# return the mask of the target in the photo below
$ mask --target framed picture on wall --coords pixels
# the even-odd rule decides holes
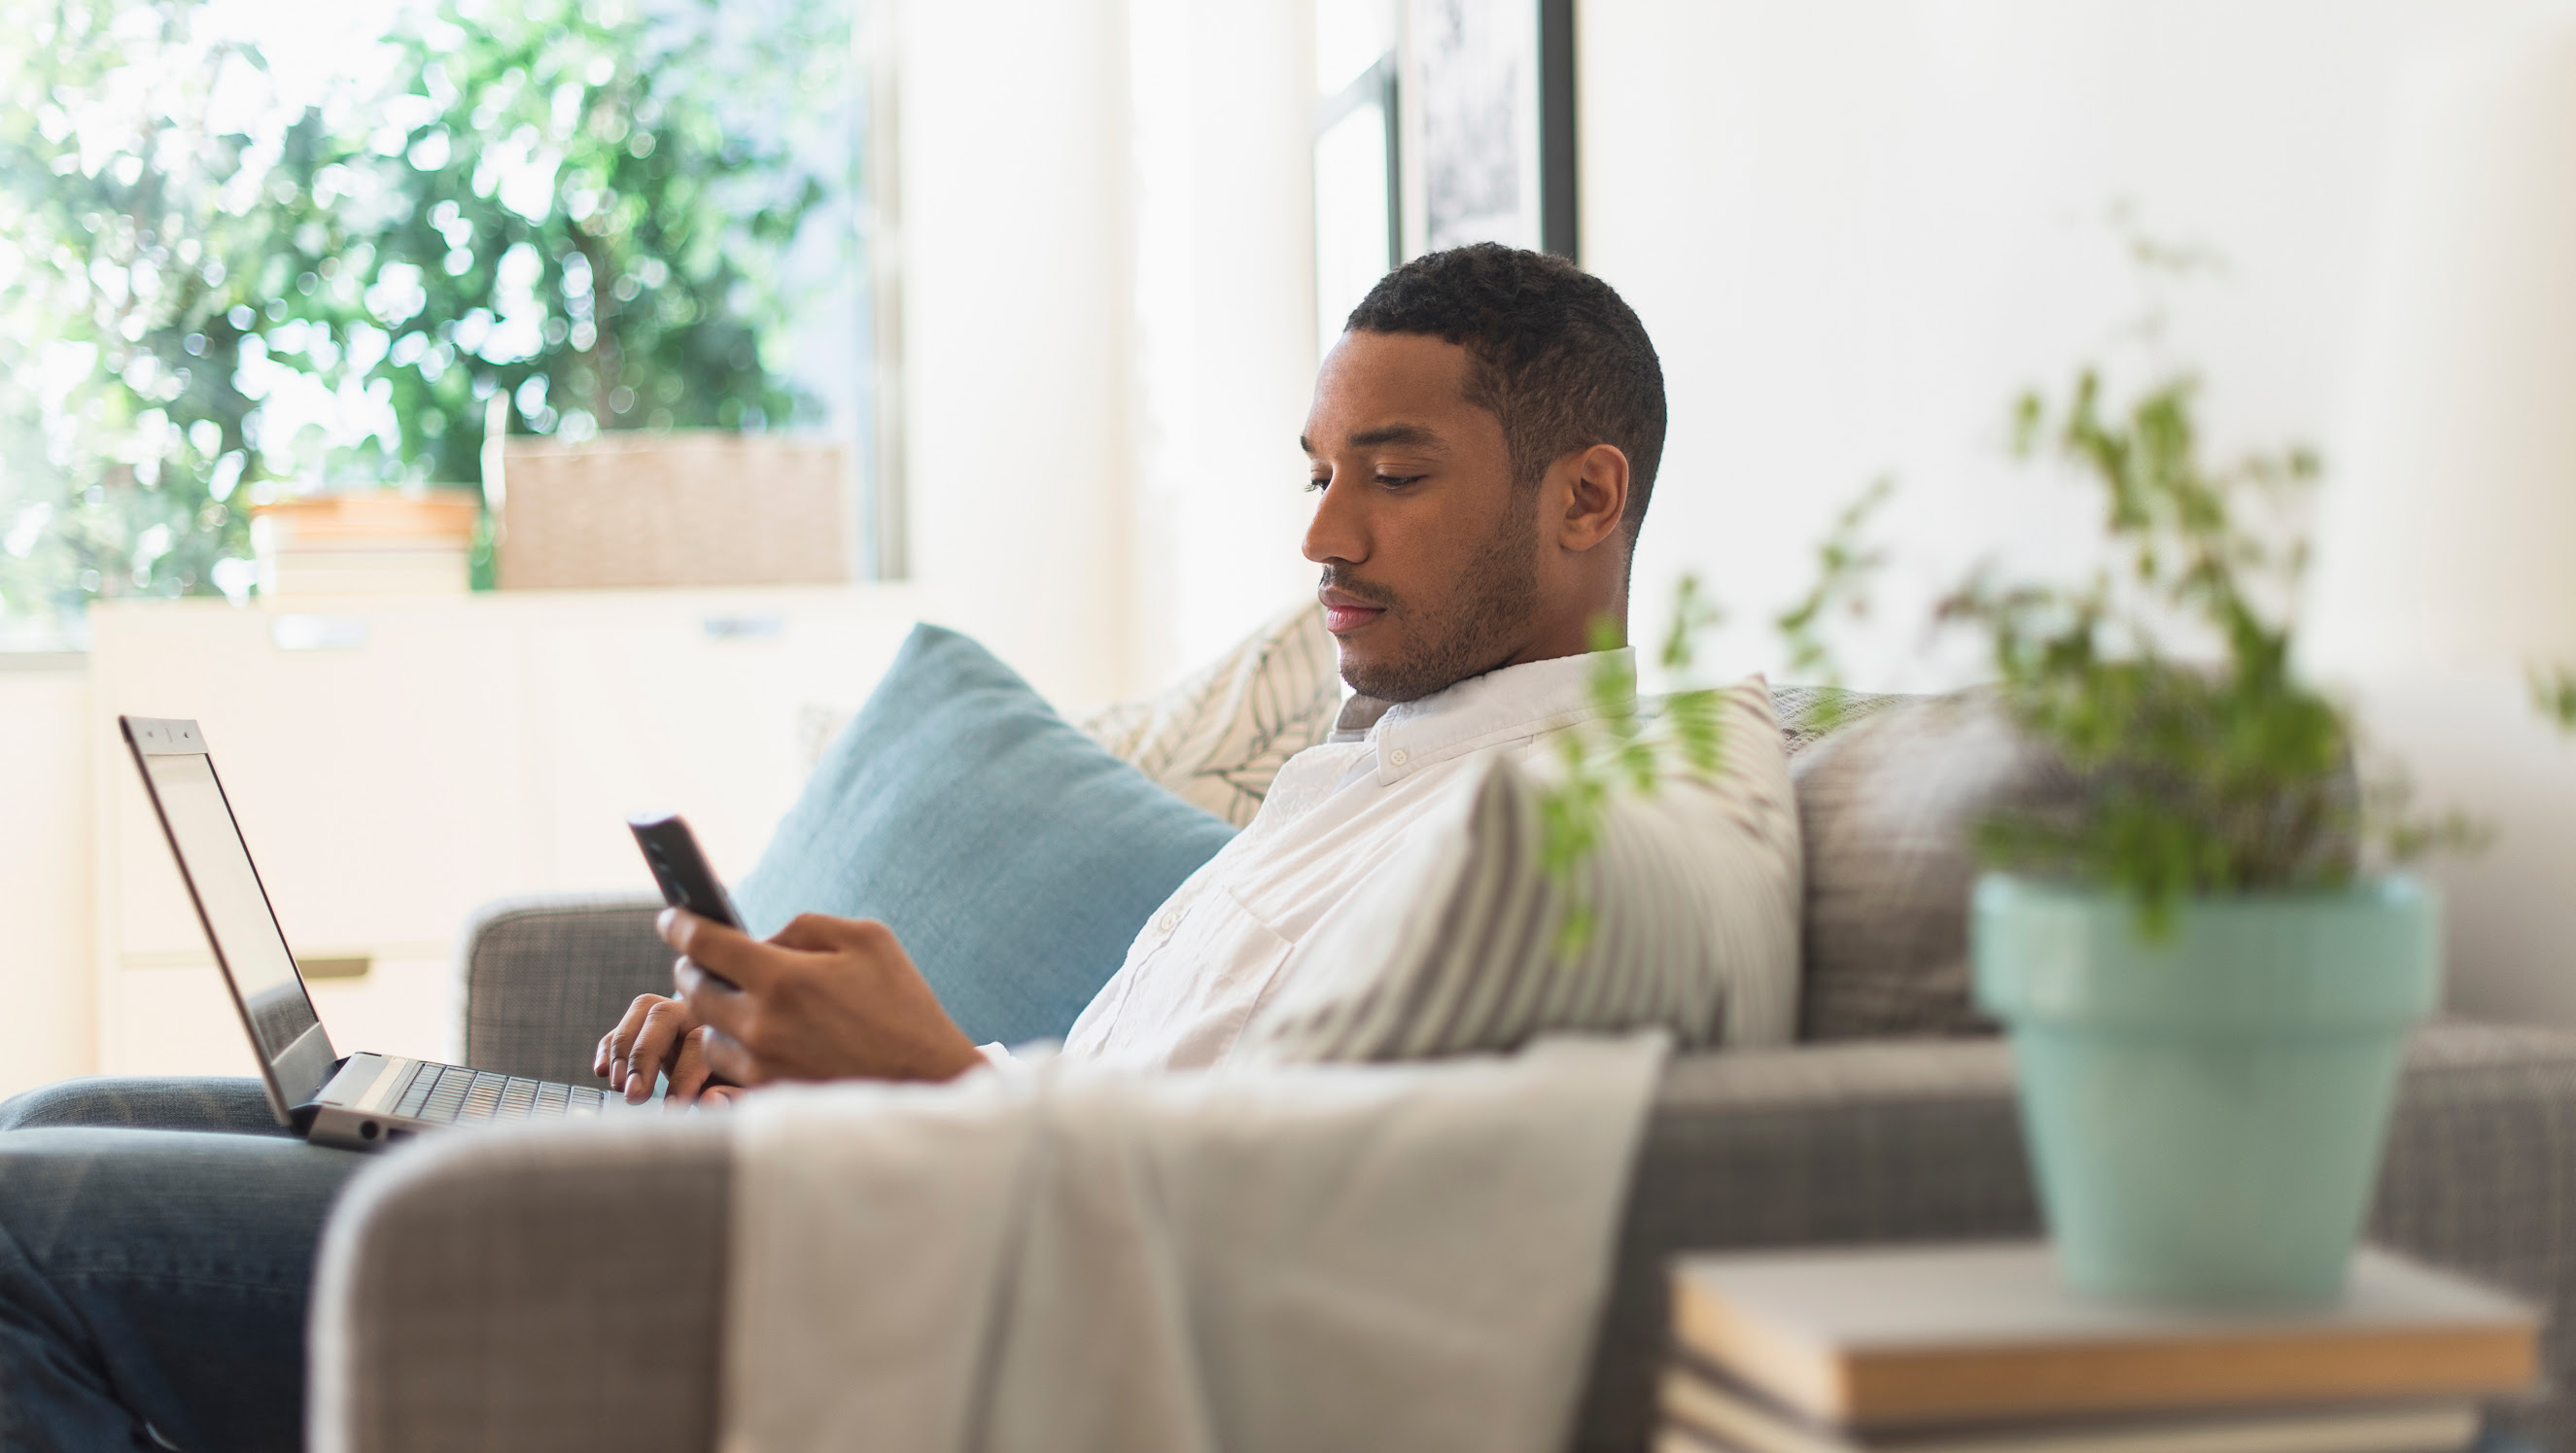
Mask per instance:
[[[1316,250],[1319,339],[1328,346],[1349,311],[1377,279],[1405,258],[1482,240],[1578,256],[1573,63],[1573,0],[1317,0]]]

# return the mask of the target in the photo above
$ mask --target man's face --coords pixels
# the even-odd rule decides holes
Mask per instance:
[[[1430,336],[1347,332],[1323,363],[1303,439],[1319,498],[1303,553],[1324,568],[1319,594],[1340,647],[1341,675],[1357,692],[1390,701],[1410,701],[1508,663],[1529,644],[1538,603],[1537,491],[1515,487],[1500,421],[1464,396],[1471,362],[1465,349]]]

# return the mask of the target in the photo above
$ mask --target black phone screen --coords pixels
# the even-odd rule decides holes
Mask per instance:
[[[683,818],[673,815],[631,817],[628,823],[667,903],[740,931],[744,926]]]

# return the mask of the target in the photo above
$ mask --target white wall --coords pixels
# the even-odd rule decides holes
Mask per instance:
[[[1137,684],[1147,688],[1219,653],[1269,616],[1314,591],[1315,572],[1298,551],[1310,508],[1298,443],[1316,369],[1312,208],[1313,24],[1309,0],[1131,0],[1129,11],[1136,209],[1138,590],[1133,600]]]
[[[1136,555],[1126,502],[1132,466],[1125,38],[1121,0],[1004,0],[974,5],[906,0],[898,18],[905,429],[911,570],[940,618],[980,637],[1049,694],[1068,700],[1107,699],[1131,680],[1130,589]]]
[[[87,679],[75,657],[61,670],[0,669],[0,922],[9,925],[9,947],[0,956],[0,1003],[5,1003],[10,1047],[0,1058],[0,1097],[94,1068],[92,762]]]
[[[2495,838],[2482,852],[2437,859],[2423,871],[2445,896],[2448,1005],[2458,1013],[2499,1021],[2576,1025],[2576,834],[2576,742],[2534,716],[2522,681],[2493,675],[2430,672],[2368,681],[2359,693],[2376,746],[2406,762],[2419,803],[2427,808],[2460,807],[2474,814]]]
[[[1307,0],[1013,0],[977,7],[913,0],[902,7],[899,32],[907,475],[913,573],[944,619],[981,637],[1051,696],[1073,705],[1152,688],[1222,648],[1312,585],[1296,549],[1305,513],[1298,437],[1314,370],[1310,202],[1311,14]]]
[[[1835,508],[1881,473],[1902,484],[1882,532],[1905,543],[1877,613],[1844,651],[1861,685],[1924,689],[1974,678],[1973,652],[1922,653],[1922,605],[1982,555],[2051,560],[2093,533],[2088,495],[2002,462],[2003,410],[2018,388],[2061,381],[2135,312],[2139,294],[2106,217],[2123,200],[2155,234],[2223,251],[2227,272],[2184,290],[2176,349],[2211,377],[2207,411],[2221,447],[2331,442],[2387,145],[2394,77],[2412,53],[2528,5],[2516,0],[1820,0],[1584,0],[1578,11],[1583,262],[1633,300],[1663,353],[1675,426],[1638,566],[1638,622],[1657,623],[1681,569],[1698,569],[1734,611],[1725,665],[1776,665],[1767,617],[1809,581],[1811,547]],[[1149,689],[1306,589],[1295,435],[1311,385],[1311,7],[1300,0],[1086,0],[1086,26],[1123,25],[1123,99],[1056,79],[1045,102],[1092,108],[1042,139],[1011,136],[1064,155],[1115,136],[1127,175],[1086,195],[1093,216],[1055,216],[1126,257],[1126,472],[1087,457],[1061,460],[1050,482],[1090,490],[1136,523],[1125,565],[1073,579],[1055,633],[1112,620],[1127,653],[1083,682]],[[993,88],[928,104],[907,76],[907,136],[1017,87],[1034,49],[1079,49],[1058,32],[975,26]],[[1061,349],[1057,372],[1100,358],[1091,299],[1055,300],[1058,321],[1011,338],[1028,359]],[[952,554],[944,574],[1026,596],[1022,558],[1052,537],[1044,514],[1003,554]],[[1029,488],[970,477],[1003,447],[991,442],[949,469],[914,468],[914,509],[950,488],[1016,500]],[[987,215],[926,216],[913,153],[906,233],[915,250],[949,250],[953,230]],[[914,382],[982,356],[934,357],[913,317]],[[984,165],[972,137],[940,141],[940,161]],[[998,597],[988,617],[1005,642],[1019,637]],[[1095,176],[1100,156],[1060,163]]]
[[[1834,508],[1882,471],[1901,483],[1884,535],[1901,543],[1905,576],[1848,652],[1858,685],[1919,688],[1959,680],[1974,664],[1918,652],[1923,599],[1991,547],[2043,559],[2091,529],[2089,501],[1999,466],[2005,404],[2023,386],[2056,385],[2135,308],[2131,277],[2101,220],[2113,202],[2131,201],[2151,233],[2218,249],[2227,273],[2185,292],[2178,351],[2210,376],[2209,415],[2222,447],[2331,439],[2368,254],[2398,69],[2424,47],[2527,5],[2499,0],[1583,0],[1578,44],[1584,262],[1636,305],[1663,355],[1675,421],[1637,572],[1640,617],[1655,619],[1678,570],[1698,568],[1737,612],[1728,655],[1747,667],[1777,659],[1760,621],[1811,578],[1806,550]]]

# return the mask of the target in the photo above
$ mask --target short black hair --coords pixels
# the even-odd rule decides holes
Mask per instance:
[[[1628,456],[1631,490],[1622,523],[1631,545],[1647,508],[1667,430],[1667,407],[1659,359],[1638,317],[1610,286],[1559,257],[1492,243],[1478,243],[1417,257],[1383,277],[1348,316],[1347,330],[1433,336],[1464,347],[1474,360],[1468,383],[1468,400],[1493,412],[1500,421],[1518,482],[1533,486],[1555,460],[1594,444],[1609,443]]]

